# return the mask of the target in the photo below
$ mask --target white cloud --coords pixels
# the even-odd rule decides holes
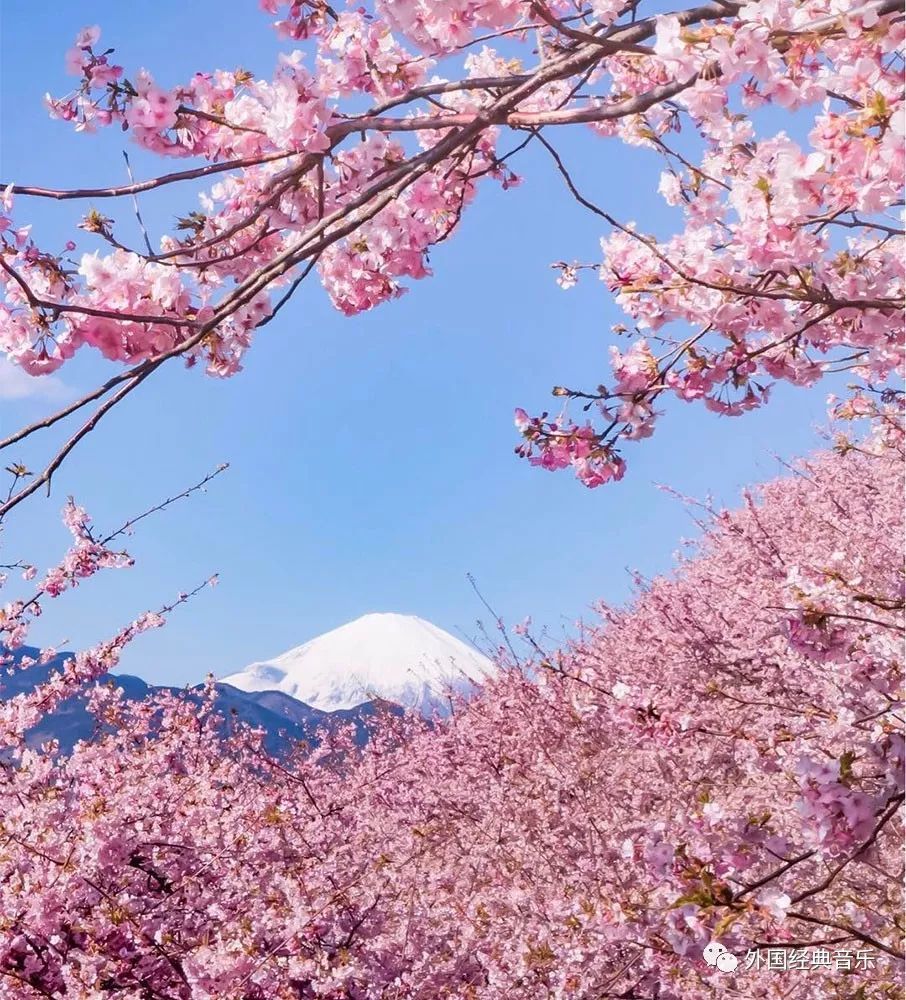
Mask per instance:
[[[40,399],[54,401],[60,400],[70,395],[70,389],[56,376],[32,376],[16,365],[0,356],[0,400]]]

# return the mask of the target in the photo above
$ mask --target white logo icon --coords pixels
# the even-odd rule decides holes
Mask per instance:
[[[732,973],[736,971],[739,961],[736,956],[729,952],[723,945],[716,941],[712,941],[706,947],[703,952],[703,956],[707,964],[711,967],[725,973]]]

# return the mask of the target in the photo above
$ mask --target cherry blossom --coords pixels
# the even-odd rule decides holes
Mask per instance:
[[[598,998],[605,983],[611,994],[689,999],[725,996],[731,963],[716,966],[715,954],[742,955],[755,946],[785,949],[834,942],[873,958],[844,977],[830,965],[803,974],[737,969],[736,985],[752,995],[823,1000],[841,988],[880,998],[902,988],[902,881],[897,877],[903,821],[902,646],[904,578],[899,546],[903,510],[902,451],[855,448],[817,455],[749,495],[737,511],[698,507],[705,531],[669,575],[644,582],[628,606],[599,606],[600,621],[562,649],[543,648],[526,622],[515,630],[528,649],[446,719],[380,717],[365,748],[355,746],[351,726],[323,730],[312,744],[269,757],[260,732],[222,718],[211,680],[201,702],[167,693],[132,703],[105,676],[125,642],[162,623],[158,615],[143,615],[108,643],[68,659],[34,697],[2,703],[9,761],[0,772],[3,850],[0,860],[0,995],[90,998],[115,990],[127,996],[296,998],[314,997]],[[77,685],[87,686],[98,733],[64,757],[53,744],[33,749],[15,736]],[[833,638],[834,656],[789,629],[796,619]],[[89,529],[85,513],[71,503],[65,518],[79,539]]]
[[[317,274],[337,309],[350,316],[390,301],[430,274],[429,251],[457,232],[483,183],[517,184],[510,161],[528,143],[542,147],[575,199],[603,223],[602,260],[555,264],[564,289],[593,269],[630,319],[615,345],[613,378],[590,390],[565,390],[590,416],[534,425],[520,451],[546,468],[572,468],[588,486],[621,477],[626,443],[650,437],[676,398],[734,417],[769,404],[773,381],[812,386],[829,372],[845,370],[880,391],[902,367],[903,239],[901,206],[904,176],[903,18],[893,0],[713,3],[669,13],[602,0],[583,8],[565,0],[402,0],[336,8],[309,0],[266,0],[260,7],[275,20],[280,49],[271,78],[240,70],[199,71],[182,83],[167,87],[147,67],[122,68],[96,25],[81,30],[66,60],[78,83],[71,93],[47,99],[50,113],[84,132],[116,125],[157,156],[203,163],[119,188],[66,192],[13,184],[6,187],[0,224],[0,349],[34,376],[50,373],[88,348],[124,365],[120,381],[87,394],[77,409],[95,404],[81,436],[163,364],[180,357],[220,378],[240,371],[244,353],[308,275]],[[567,125],[642,148],[665,163],[658,189],[676,219],[673,235],[654,237],[586,197],[556,147],[556,133]],[[62,253],[38,247],[20,220],[31,198],[116,199],[196,179],[208,186],[159,245],[131,246],[101,209],[92,207]]]

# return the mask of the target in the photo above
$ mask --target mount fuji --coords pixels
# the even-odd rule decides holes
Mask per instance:
[[[248,693],[279,692],[322,712],[344,711],[378,699],[428,716],[449,708],[448,692],[471,694],[479,683],[497,671],[490,659],[440,628],[416,616],[391,613],[367,614],[269,660],[253,663],[241,671],[222,678],[221,683]]]

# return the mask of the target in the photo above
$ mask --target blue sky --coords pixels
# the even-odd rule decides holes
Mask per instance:
[[[50,564],[68,539],[56,515],[70,493],[106,528],[190,484],[225,460],[232,466],[207,492],[143,525],[130,544],[136,568],[102,575],[49,607],[32,635],[40,643],[71,647],[100,640],[130,618],[219,571],[222,582],[129,649],[120,668],[159,683],[197,682],[209,670],[224,675],[370,611],[390,610],[418,614],[457,634],[474,635],[476,618],[488,619],[465,578],[471,572],[495,609],[512,624],[527,616],[559,636],[601,599],[620,601],[629,593],[628,567],[650,574],[668,569],[680,539],[695,532],[687,512],[656,484],[732,502],[742,485],[777,473],[777,461],[819,446],[829,383],[812,392],[778,386],[773,406],[738,420],[720,419],[696,406],[670,404],[654,438],[628,449],[629,470],[624,482],[589,492],[566,473],[551,476],[516,459],[512,408],[544,409],[554,383],[589,389],[606,376],[610,326],[624,318],[600,283],[589,278],[567,293],[555,285],[552,260],[598,260],[599,222],[570,200],[543,153],[527,151],[515,164],[525,183],[507,193],[487,184],[455,237],[431,254],[435,275],[371,314],[349,319],[335,311],[314,281],[260,334],[241,375],[223,382],[175,366],[150,382],[95,431],[55,478],[51,498],[38,497],[12,515],[4,531],[5,561],[21,556]],[[174,168],[136,150],[116,131],[86,137],[48,119],[40,101],[45,91],[64,94],[73,84],[63,71],[63,54],[82,25],[97,23],[128,73],[143,65],[168,86],[201,69],[242,66],[264,75],[274,66],[279,44],[253,0],[232,3],[225,18],[222,0],[146,5],[88,0],[55,6],[52,17],[30,0],[4,0],[0,12],[0,180],[61,187],[125,182],[122,148],[128,149],[138,178]],[[584,191],[622,218],[664,234],[681,221],[657,196],[658,158],[580,130],[553,135]],[[51,383],[27,384],[0,374],[0,434],[43,414],[53,401],[94,383],[112,368],[86,351]],[[71,237],[77,206],[18,199],[16,221],[33,223],[38,243],[57,250]],[[153,238],[198,204],[194,188],[146,196],[141,208]],[[98,206],[130,230],[132,206],[123,200]],[[45,452],[33,446],[5,457],[36,464]]]

